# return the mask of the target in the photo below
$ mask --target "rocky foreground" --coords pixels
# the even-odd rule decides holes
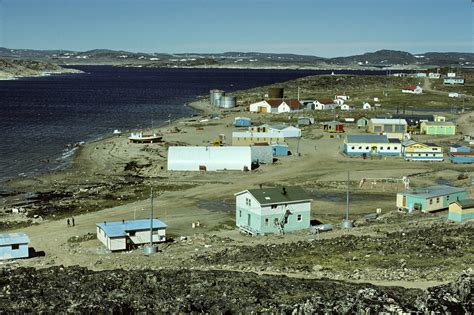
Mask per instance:
[[[95,272],[82,267],[55,267],[37,270],[31,268],[5,269],[1,271],[0,282],[0,313],[45,312],[49,313],[66,312],[97,313],[107,312],[122,313],[135,312],[238,313],[263,312],[280,313],[354,313],[358,314],[408,312],[433,312],[463,314],[474,311],[472,297],[473,275],[462,275],[453,283],[428,289],[427,291],[397,287],[379,287],[367,284],[357,284],[325,279],[300,279],[281,276],[260,276],[254,273],[218,271],[165,270],[155,271],[151,270],[135,271],[115,270]]]

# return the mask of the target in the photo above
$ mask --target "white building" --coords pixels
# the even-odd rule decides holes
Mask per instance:
[[[285,138],[297,138],[301,137],[301,129],[293,126],[287,125],[272,125],[268,126],[268,132],[280,134]]]
[[[428,76],[430,79],[440,79],[441,75],[440,73],[429,73]]]
[[[352,105],[346,104],[344,104],[340,106],[340,109],[343,111],[350,111],[355,109],[356,108]]]
[[[335,99],[342,99],[340,100],[346,101],[350,99],[350,97],[346,95],[337,95],[336,94]]]
[[[410,85],[402,88],[402,93],[415,94],[422,94],[422,88],[420,86]]]
[[[317,110],[331,110],[336,108],[337,107],[333,100],[327,99],[320,99],[322,100],[318,100],[314,101],[314,109]]]
[[[362,106],[362,109],[365,110],[370,110],[375,109],[375,106],[367,102],[364,102]]]
[[[142,244],[146,244],[150,242],[150,237],[151,219],[141,219],[139,220],[118,221],[112,222],[105,222],[96,224],[97,232],[97,237],[107,248],[107,249],[112,251],[127,250]],[[166,241],[166,229],[167,225],[158,219],[153,219],[153,243]]]
[[[450,92],[448,95],[448,97],[453,98],[459,98],[459,93],[454,92]]]
[[[293,112],[301,110],[301,104],[298,100],[290,99],[268,99],[270,100],[265,100],[255,103],[250,104],[249,108],[250,112],[267,113],[280,113]]]
[[[456,77],[456,73],[452,72],[448,73],[447,72],[447,77],[450,78],[455,78]]]
[[[224,147],[212,146],[172,146],[168,148],[168,171],[209,171],[232,170],[238,170],[242,171],[247,170],[251,170],[252,158],[251,148],[248,146],[233,147],[229,146]]]

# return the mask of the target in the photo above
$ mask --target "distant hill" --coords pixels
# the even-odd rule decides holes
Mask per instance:
[[[175,54],[157,53],[146,53],[98,49],[86,51],[16,49],[0,48],[0,57],[15,58],[25,60],[39,60],[52,63],[73,65],[78,64],[102,64],[126,66],[161,67],[251,67],[320,68],[355,67],[377,67],[381,68],[396,67],[417,67],[424,68],[428,67],[451,66],[457,67],[461,66],[472,67],[474,63],[474,53],[445,53],[429,52],[421,54],[412,54],[404,51],[386,50],[381,50],[353,56],[328,58],[309,55],[265,53],[255,52],[194,53],[179,53]]]

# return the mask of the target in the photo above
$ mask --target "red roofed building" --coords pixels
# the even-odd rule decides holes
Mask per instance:
[[[249,110],[252,112],[276,113],[292,112],[301,110],[301,104],[298,100],[294,99],[269,99],[263,101],[251,104]]]
[[[410,85],[402,88],[402,93],[417,94],[422,94],[422,88],[419,86],[414,85]]]

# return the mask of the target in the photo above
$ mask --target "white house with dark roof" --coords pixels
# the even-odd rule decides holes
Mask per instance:
[[[281,187],[244,190],[235,194],[236,200],[236,226],[243,232],[254,235],[261,235],[275,233],[281,233],[293,231],[310,229],[311,202],[312,198],[300,187],[295,186],[293,187]]]

